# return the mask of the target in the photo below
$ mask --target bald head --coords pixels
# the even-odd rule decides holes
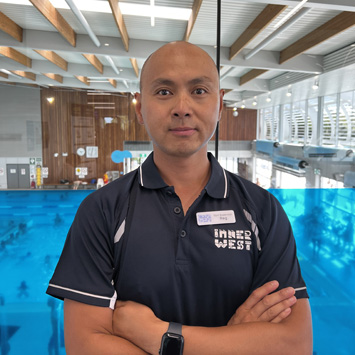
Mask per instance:
[[[161,47],[150,55],[145,62],[143,66],[141,71],[140,82],[140,91],[142,94],[144,82],[148,79],[146,74],[151,66],[159,65],[162,61],[166,63],[173,62],[172,59],[180,58],[182,62],[183,60],[187,65],[190,63],[202,62],[206,63],[209,69],[210,75],[212,74],[216,79],[219,86],[219,78],[218,71],[214,62],[210,55],[199,47],[188,42],[182,41],[178,41],[169,43]]]

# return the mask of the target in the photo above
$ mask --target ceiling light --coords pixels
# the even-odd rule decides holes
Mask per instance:
[[[237,111],[237,107],[233,107],[233,111]]]
[[[292,90],[290,85],[286,94],[287,97],[291,97],[292,95]]]
[[[243,110],[246,106],[245,105],[245,100],[243,100],[241,107]]]
[[[233,116],[236,117],[239,115],[239,114],[236,107],[235,106],[235,111],[233,108]]]
[[[285,22],[292,16],[302,7],[304,6],[304,4],[309,0],[302,0],[299,4],[294,7],[287,15],[282,18],[281,19],[280,21],[275,24],[274,28],[278,28],[279,27]]]
[[[47,100],[51,105],[54,101],[54,97],[47,97]]]
[[[184,8],[160,6],[154,6],[154,9],[149,5],[134,4],[123,2],[119,2],[120,9],[123,15],[141,16],[158,18],[162,18],[178,20],[188,21],[192,13],[192,9]],[[86,0],[75,0],[75,3],[79,10],[83,11],[112,14],[112,11],[108,1]],[[21,5],[34,6],[27,0],[1,0],[1,3],[6,3],[14,5]],[[65,0],[50,0],[53,6],[58,9],[70,9]]]
[[[319,79],[317,76],[314,81],[314,85],[313,83],[312,88],[314,90],[317,90],[319,87]]]
[[[136,104],[137,102],[136,98],[133,98],[132,101],[133,104]]]
[[[111,94],[112,93],[100,92],[87,92],[87,95],[106,95],[110,96]]]
[[[154,0],[150,0],[151,12],[151,26],[154,27],[155,25],[154,9],[155,2]]]

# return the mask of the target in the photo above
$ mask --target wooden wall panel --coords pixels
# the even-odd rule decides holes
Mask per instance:
[[[246,109],[238,109],[238,116],[236,117],[233,116],[233,109],[225,107],[223,111],[219,126],[219,140],[223,140],[230,141],[230,140],[243,141],[245,140],[250,141],[256,139],[257,112],[256,110]],[[211,139],[214,140],[214,137]]]
[[[44,180],[44,184],[59,184],[61,179],[66,179],[72,182],[76,180],[89,181],[102,177],[106,171],[116,170],[123,171],[123,165],[112,162],[111,155],[114,150],[123,150],[123,141],[128,140],[150,140],[144,129],[136,120],[134,108],[131,95],[89,95],[85,92],[72,90],[48,88],[41,91],[42,129],[43,151],[43,166],[49,167],[49,177]],[[85,148],[89,146],[98,146],[98,158],[89,158],[85,156],[78,156],[76,152],[79,147]],[[75,174],[75,168],[88,167],[88,175],[83,179],[79,179]],[[47,101],[47,97],[55,97],[52,105]],[[112,123],[105,123],[105,117],[112,117]],[[58,157],[54,157],[54,153],[58,153]],[[63,152],[68,156],[62,156]]]
[[[106,171],[116,170],[123,171],[123,165],[115,163],[111,160],[111,153],[116,150],[123,150],[123,141],[150,141],[144,127],[137,122],[131,95],[114,93],[110,95],[90,95],[86,92],[59,88],[42,88],[41,94],[42,133],[43,149],[43,166],[49,167],[49,177],[44,180],[44,184],[59,184],[61,179],[66,179],[71,182],[78,180],[89,182],[103,176]],[[239,116],[234,118],[232,109],[225,107],[220,124],[219,140],[252,140],[256,138],[256,110],[238,109]],[[89,158],[76,154],[79,147],[86,148],[88,146],[98,146],[98,158]],[[86,167],[89,174],[83,179],[79,179],[75,172],[75,168]],[[53,104],[47,101],[48,96],[54,98]],[[111,117],[112,123],[106,122],[104,117]],[[57,153],[57,158],[53,155]]]

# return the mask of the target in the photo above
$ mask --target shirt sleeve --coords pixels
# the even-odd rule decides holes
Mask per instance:
[[[262,212],[259,217],[260,235],[261,247],[252,285],[251,291],[261,286],[267,282],[276,279],[279,283],[279,289],[291,286],[296,290],[296,298],[308,298],[307,288],[302,276],[296,252],[296,245],[291,226],[287,216],[282,207],[275,197],[269,194],[267,199],[267,203],[261,210]]]
[[[116,300],[116,294],[112,280],[113,276],[114,252],[107,221],[107,216],[103,207],[101,200],[97,198],[96,194],[92,193],[83,201],[78,210],[72,225],[69,231],[61,256],[47,290],[47,294],[60,299],[66,298],[87,304],[113,308]]]

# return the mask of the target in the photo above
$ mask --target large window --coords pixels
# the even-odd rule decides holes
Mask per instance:
[[[292,142],[297,143],[304,143],[306,140],[306,134],[305,136],[306,130],[306,103],[305,101],[301,101],[293,104],[292,117]]]
[[[319,98],[313,98],[306,101],[300,101],[289,104],[282,105],[280,111],[280,106],[276,106],[262,109],[259,111],[261,134],[260,139],[263,139],[303,145],[315,145],[347,147],[355,147],[355,90],[343,93],[325,96],[319,100]]]
[[[337,136],[336,132],[337,122],[337,95],[333,95],[331,96],[325,96],[324,99],[323,113],[322,132],[322,145],[337,145]]]
[[[339,144],[346,146],[355,146],[355,91],[348,92],[342,93],[340,95],[339,120]]]

